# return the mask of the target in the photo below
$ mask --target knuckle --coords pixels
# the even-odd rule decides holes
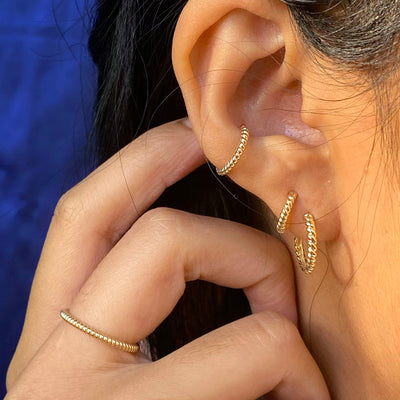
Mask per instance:
[[[53,221],[60,224],[69,226],[77,224],[82,218],[86,213],[86,209],[84,205],[83,199],[78,195],[74,189],[71,189],[62,196],[59,200],[56,206],[53,216]]]
[[[182,276],[185,263],[185,259],[187,252],[187,248],[183,245],[186,220],[185,215],[187,214],[182,211],[169,208],[160,207],[148,211],[139,218],[129,232],[130,240],[140,247],[142,256],[157,259],[156,267],[152,268],[153,279],[158,281],[161,284],[178,278],[177,274]]]
[[[163,239],[175,237],[181,233],[183,228],[183,212],[165,207],[161,207],[152,209],[143,214],[135,224],[134,228],[146,233],[154,239]]]
[[[277,348],[283,349],[286,351],[298,346],[300,339],[300,334],[295,324],[281,314],[272,311],[262,312],[263,313],[254,314],[254,337],[261,342],[261,344],[268,342],[268,346],[272,345]]]

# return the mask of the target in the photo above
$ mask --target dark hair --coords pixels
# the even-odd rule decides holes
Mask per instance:
[[[171,49],[173,31],[178,17],[186,1],[154,0],[97,0],[96,17],[89,43],[91,54],[98,68],[98,84],[95,129],[94,128],[98,162],[103,162],[134,138],[153,127],[186,115],[184,103],[172,70]],[[285,0],[291,11],[293,18],[308,48],[329,57],[342,67],[367,73],[373,87],[381,87],[380,83],[389,77],[398,60],[398,35],[400,31],[400,2],[393,0],[345,0],[337,1]],[[218,287],[204,282],[189,283],[186,292],[173,312],[149,338],[153,358],[161,357],[199,336],[250,312],[247,301],[242,291]],[[268,232],[268,225],[263,217],[267,214],[266,206],[256,197],[237,186],[228,178],[217,179],[208,165],[204,165],[184,179],[168,189],[153,206],[167,206],[205,215],[210,215],[240,222]]]
[[[400,184],[400,161],[398,132],[400,128],[398,114],[400,107],[400,101],[397,92],[399,88],[397,72],[400,60],[400,48],[399,44],[400,26],[400,3],[396,0],[336,0],[316,1],[284,0],[291,8],[291,13],[302,36],[311,53],[324,55],[334,61],[334,70],[345,70],[359,72],[358,76],[360,89],[360,95],[366,90],[373,91],[375,99],[377,126],[381,128],[379,135],[375,133],[375,141],[380,141],[383,150],[382,157],[382,165],[386,170],[386,177],[392,178]],[[325,72],[330,73],[324,65]]]
[[[382,76],[387,77],[394,67],[398,66],[399,55],[398,36],[400,32],[400,4],[394,0],[328,0],[324,1],[300,0],[283,0],[286,4],[291,5],[291,13],[308,46],[337,62],[337,66],[354,70],[369,72],[380,72],[380,74],[371,74],[369,78],[381,81]]]

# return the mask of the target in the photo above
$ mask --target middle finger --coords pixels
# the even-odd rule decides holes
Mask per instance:
[[[143,215],[98,266],[81,290],[71,307],[71,314],[93,328],[109,336],[128,342],[135,342],[144,338],[153,331],[171,311],[185,290],[185,282],[200,279],[233,288],[244,288],[253,312],[268,310],[280,312],[295,323],[297,319],[293,275],[289,254],[283,244],[276,239],[248,226],[216,218],[200,216],[172,209],[161,208],[150,211]],[[107,361],[105,345],[85,334],[88,345],[93,349],[93,356],[89,358],[95,363]],[[62,327],[74,336],[73,342],[79,341],[78,347],[82,346],[83,334],[65,324]],[[110,358],[115,361],[115,349],[110,349]]]

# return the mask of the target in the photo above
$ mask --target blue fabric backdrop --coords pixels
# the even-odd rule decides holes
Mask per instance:
[[[57,200],[61,194],[83,176],[83,158],[86,135],[90,128],[96,75],[86,51],[87,36],[89,28],[88,7],[85,0],[46,0],[2,0],[0,6],[0,235],[0,398],[5,394],[5,372],[17,342],[22,325],[31,282],[52,213]]]

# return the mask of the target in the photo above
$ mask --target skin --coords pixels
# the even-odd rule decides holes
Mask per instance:
[[[195,396],[199,399],[220,399],[228,394],[231,399],[253,399],[272,391],[274,398],[328,399],[329,395],[320,371],[305,346],[295,325],[297,317],[293,276],[289,255],[284,245],[276,239],[244,225],[165,208],[146,211],[147,207],[170,185],[205,161],[191,129],[179,121],[154,129],[132,143],[64,196],[56,209],[35,277],[23,332],[7,378],[8,394],[5,399],[92,399],[96,398],[185,399]],[[161,360],[151,363],[141,353],[133,355],[117,350],[83,333],[60,319],[59,310],[67,307],[74,316],[85,319],[85,323],[108,335],[132,343],[144,338],[167,316],[183,293],[186,281],[201,279],[236,288],[244,288],[254,314],[202,337]],[[122,162],[129,190],[120,169]],[[307,380],[301,375],[304,370],[310,371]],[[135,200],[134,208],[129,192]]]
[[[8,399],[82,398],[199,399],[254,399],[269,392],[268,398],[291,399],[397,399],[400,392],[398,292],[400,286],[398,236],[399,210],[395,202],[397,189],[382,166],[382,151],[379,140],[380,128],[376,124],[375,99],[359,74],[340,71],[328,60],[311,55],[303,46],[285,5],[276,0],[218,0],[189,0],[180,18],[174,36],[173,65],[186,102],[192,129],[177,121],[144,134],[65,195],[56,209],[34,281],[23,333],[7,376]],[[264,200],[278,217],[291,189],[299,194],[282,242],[240,224],[197,216],[170,209],[146,210],[167,186],[178,180],[204,162],[204,155],[219,168],[230,159],[239,141],[239,126],[245,122],[251,133],[245,153],[229,177]],[[185,280],[202,279],[245,290],[254,314],[209,334],[152,364],[142,355],[130,356],[89,337],[60,319],[59,311],[65,308],[88,325],[133,344],[154,330],[171,310],[184,290]],[[318,261],[315,273],[306,277],[294,263],[293,236],[306,240],[303,216],[308,210],[317,218]]]
[[[331,61],[306,49],[292,22],[286,6],[278,1],[261,1],[220,0],[217,5],[212,0],[188,1],[176,29],[173,56],[175,71],[182,89],[193,128],[208,159],[221,168],[231,156],[239,141],[239,126],[245,123],[251,132],[249,143],[243,157],[230,175],[233,180],[265,201],[278,217],[289,193],[292,189],[299,194],[290,219],[288,232],[282,236],[295,260],[293,238],[297,236],[307,240],[303,216],[308,211],[315,215],[319,241],[317,268],[311,276],[304,275],[299,268],[295,268],[300,328],[303,337],[322,370],[334,399],[397,399],[400,392],[400,359],[399,355],[400,317],[398,312],[400,277],[398,266],[400,261],[398,187],[393,170],[384,165],[384,153],[387,149],[381,146],[381,126],[376,123],[376,98],[369,88],[367,79],[358,72],[345,71]],[[398,80],[395,75],[387,88],[389,99],[398,99]],[[287,134],[288,119],[297,129],[297,135]],[[387,126],[397,134],[395,117]]]

